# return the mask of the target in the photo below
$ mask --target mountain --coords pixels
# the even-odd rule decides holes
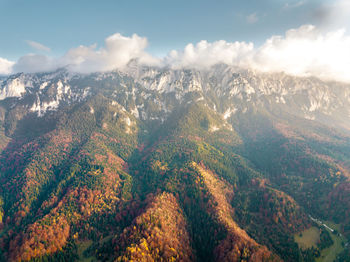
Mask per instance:
[[[0,239],[1,259],[5,261],[72,261],[77,260],[130,261],[314,261],[332,246],[331,239],[343,239],[343,246],[337,252],[337,261],[346,261],[349,257],[346,240],[350,235],[350,84],[327,82],[311,77],[300,78],[281,73],[267,74],[225,65],[217,65],[205,70],[176,69],[141,66],[131,62],[125,70],[90,74],[76,74],[63,69],[48,73],[18,74],[0,79]],[[318,228],[317,246],[303,248],[294,237],[313,227]],[[322,223],[336,224],[338,233],[330,234]]]

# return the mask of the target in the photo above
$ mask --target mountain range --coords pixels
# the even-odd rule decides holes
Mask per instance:
[[[162,68],[143,66],[132,60],[125,69],[102,73],[80,74],[71,72],[63,68],[53,72],[13,75],[0,78],[0,260],[7,261],[296,261],[322,261],[323,255],[340,238],[343,242],[333,261],[349,261],[350,253],[347,241],[350,237],[350,84],[325,81],[312,77],[296,77],[281,73],[266,73],[220,64],[202,70]],[[311,228],[317,228],[318,238],[314,245],[303,247],[296,237]]]

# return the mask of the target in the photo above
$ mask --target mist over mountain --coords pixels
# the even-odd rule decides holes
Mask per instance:
[[[117,33],[111,35],[105,38],[103,44],[81,45],[69,49],[61,56],[51,56],[42,53],[44,49],[48,53],[51,49],[37,42],[27,41],[28,45],[40,52],[26,54],[13,61],[0,57],[0,75],[7,75],[21,72],[32,73],[54,71],[60,68],[66,68],[72,72],[79,73],[108,72],[115,69],[123,71],[127,68],[129,63],[137,60],[140,65],[175,69],[173,70],[187,69],[208,70],[216,64],[222,64],[269,73],[283,72],[296,76],[313,76],[325,80],[340,81],[349,83],[350,79],[347,68],[350,68],[350,38],[344,28],[328,30],[324,30],[322,27],[311,24],[305,24],[295,28],[286,30],[284,34],[278,35],[273,35],[265,40],[262,44],[256,46],[253,42],[237,41],[231,42],[223,40],[213,41],[201,40],[195,43],[187,43],[183,49],[171,49],[166,55],[156,56],[147,51],[148,45],[148,38],[134,34],[127,36]],[[346,9],[350,10],[349,5],[344,3],[338,6],[337,10]]]
[[[40,73],[20,73],[0,78],[0,231],[1,259],[5,261],[79,261],[84,259],[106,261],[312,261],[330,256],[335,261],[349,260],[350,214],[350,84],[323,80],[313,77],[297,77],[282,73],[266,73],[219,63],[206,68],[190,69],[142,65],[133,59],[123,70],[84,74],[65,69]],[[314,234],[314,242],[304,244],[304,236],[310,233]]]

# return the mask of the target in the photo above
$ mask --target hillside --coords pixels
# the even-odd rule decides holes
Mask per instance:
[[[208,70],[177,70],[141,66],[131,63],[125,71],[88,74],[74,74],[64,69],[53,72],[36,74],[19,74],[0,79],[0,259],[4,261],[80,261],[86,259],[102,261],[314,261],[327,245],[327,230],[316,249],[304,249],[295,242],[294,236],[316,225],[310,217],[337,224],[345,240],[350,238],[350,85],[334,82],[325,82],[315,78],[301,78],[280,74],[264,74],[219,64]],[[347,261],[350,251],[344,247],[338,261]]]

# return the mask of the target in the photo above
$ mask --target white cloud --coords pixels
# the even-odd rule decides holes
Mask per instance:
[[[285,3],[285,6],[284,4],[283,9],[292,9],[300,7],[304,5],[305,5],[305,1],[297,1],[299,2],[289,3]]]
[[[12,71],[12,67],[15,63],[6,59],[0,57],[0,75],[6,75],[11,73]]]
[[[270,72],[281,71],[291,74],[301,76],[311,76],[311,75],[325,79],[334,79],[336,80],[350,82],[349,67],[350,69],[350,37],[345,34],[345,30],[339,30],[323,34],[315,27],[311,25],[306,25],[296,29],[288,30],[284,37],[280,36],[274,36],[267,40],[264,45],[257,49],[247,61],[247,65],[262,71]]]
[[[85,73],[105,71],[122,68],[133,59],[138,59],[141,64],[157,65],[161,62],[144,51],[147,45],[147,39],[139,36],[135,34],[130,37],[125,37],[118,33],[105,38],[105,46],[101,48],[97,48],[97,45],[85,46],[82,45],[78,47],[70,49],[62,57],[56,58],[51,58],[43,55],[29,54],[21,57],[13,67],[13,72],[37,72],[50,71],[62,67],[66,67],[74,72]]]
[[[306,25],[297,29],[293,29],[286,32],[285,36],[274,36],[268,39],[261,47],[255,48],[252,43],[239,42],[231,43],[220,41],[209,43],[205,41],[201,41],[196,45],[191,44],[187,45],[184,51],[171,51],[166,60],[169,65],[175,68],[183,67],[206,68],[218,63],[223,63],[236,66],[250,68],[265,72],[286,72],[284,73],[300,76],[314,76],[322,78],[350,82],[350,76],[349,72],[350,64],[350,37],[345,34],[345,30],[338,30],[324,34],[315,27],[311,25]]]
[[[194,46],[193,44],[188,44],[183,51],[178,51],[172,50],[169,54],[165,59],[166,64],[170,65],[174,68],[195,68],[199,69],[206,68],[219,63],[229,64],[235,64],[239,65],[241,60],[242,60],[246,57],[253,51],[254,47],[252,43],[239,42],[229,43],[222,40],[211,43],[206,42],[208,41],[202,41],[198,43]]]
[[[56,60],[51,58],[50,58],[44,55],[30,54],[23,56],[14,64],[13,68],[13,72],[22,72],[31,73],[48,71],[52,71],[58,68],[59,67]]]
[[[35,72],[50,71],[62,67],[66,67],[72,71],[84,73],[107,71],[115,69],[123,69],[132,59],[138,59],[140,64],[163,66],[168,66],[176,69],[181,68],[188,68],[205,69],[219,63],[253,69],[265,72],[280,72],[300,76],[315,76],[323,79],[350,82],[350,37],[345,30],[336,30],[325,33],[312,25],[305,25],[297,29],[291,29],[283,36],[274,36],[266,40],[264,44],[259,47],[254,47],[253,43],[239,42],[230,43],[222,40],[214,42],[201,41],[196,44],[189,44],[182,50],[173,50],[166,57],[159,59],[153,57],[145,51],[148,40],[135,34],[130,37],[126,37],[119,34],[115,34],[105,39],[105,46],[98,49],[96,45],[88,46],[81,46],[69,50],[66,54],[59,58],[51,58],[43,55],[31,54],[21,57],[16,63],[0,58],[0,74],[7,74],[15,72]]]
[[[258,19],[257,13],[253,13],[251,14],[246,17],[246,21],[250,24],[254,24],[254,23],[258,22],[259,18]]]
[[[26,43],[33,48],[39,51],[41,51],[50,52],[51,50],[50,48],[38,42],[33,41],[29,40],[26,40]]]
[[[126,37],[117,33],[105,39],[105,48],[97,49],[95,44],[89,47],[81,46],[70,50],[60,59],[59,64],[66,65],[73,71],[85,73],[100,71],[106,71],[124,67],[133,59],[139,59],[139,63],[156,64],[160,62],[144,51],[147,45],[147,39],[139,36],[135,34],[130,37]]]

